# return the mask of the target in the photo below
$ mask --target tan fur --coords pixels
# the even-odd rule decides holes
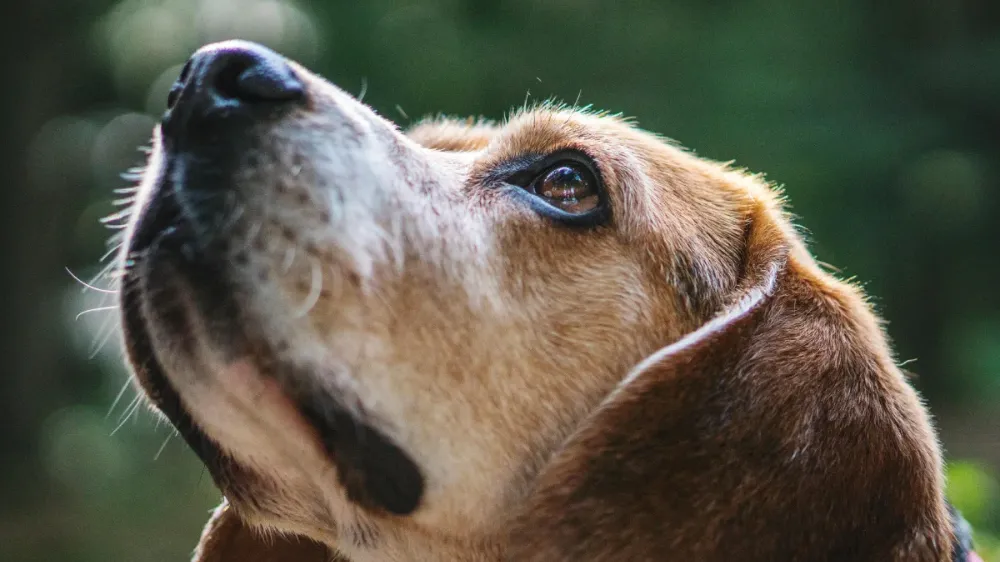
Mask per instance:
[[[951,538],[943,496],[939,450],[925,411],[893,361],[877,319],[857,289],[818,268],[784,214],[779,197],[756,176],[700,159],[615,117],[547,106],[524,110],[502,124],[438,119],[418,124],[407,137],[349,96],[299,69],[309,87],[311,106],[260,128],[255,163],[233,179],[243,206],[226,266],[241,287],[239,305],[263,351],[235,359],[213,350],[210,336],[192,356],[162,355],[169,378],[195,421],[234,461],[221,483],[235,510],[252,526],[324,542],[352,561],[810,560],[948,561]],[[281,397],[288,385],[326,394],[387,435],[421,467],[427,490],[414,514],[399,517],[354,504],[346,497],[312,431]],[[488,183],[492,170],[513,158],[568,149],[580,151],[595,161],[613,209],[610,224],[592,229],[571,229],[539,216]],[[314,561],[314,545],[293,555],[284,539],[263,544],[237,520],[217,521],[204,536],[199,562]],[[239,530],[230,553],[216,535]]]
[[[493,138],[496,128],[492,122],[473,118],[469,118],[463,121],[444,117],[423,120],[416,124],[406,132],[409,137],[423,146],[435,149],[451,151],[475,151],[484,149]]]

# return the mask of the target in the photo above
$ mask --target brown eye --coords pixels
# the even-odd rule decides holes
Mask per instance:
[[[553,166],[536,178],[531,186],[531,190],[538,196],[543,198],[550,204],[568,213],[577,214],[585,213],[598,207],[600,203],[599,191],[595,180],[589,170],[576,163],[570,163]]]
[[[540,215],[558,223],[573,227],[590,228],[602,225],[611,220],[611,210],[604,186],[594,162],[587,154],[574,150],[563,150],[540,157],[528,154],[522,161],[514,160],[503,167],[498,167],[497,185],[507,186],[505,191]]]

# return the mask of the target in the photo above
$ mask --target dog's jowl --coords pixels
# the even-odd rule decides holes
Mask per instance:
[[[940,450],[923,406],[894,362],[881,327],[858,287],[838,280],[818,267],[783,211],[780,197],[755,175],[698,158],[613,116],[549,104],[523,110],[503,122],[433,119],[402,131],[347,94],[275,53],[251,43],[229,42],[201,48],[188,62],[172,90],[131,215],[120,260],[124,337],[137,382],[200,457],[227,498],[207,527],[195,557],[203,562],[442,561],[945,561],[964,558],[967,547],[944,499]]]

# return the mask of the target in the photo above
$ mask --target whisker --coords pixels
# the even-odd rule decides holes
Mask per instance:
[[[94,335],[88,355],[88,360],[94,359],[104,348],[111,339],[117,332],[117,315],[106,315],[100,327]],[[117,306],[109,308],[119,308]]]
[[[109,271],[105,275],[107,279],[119,281],[125,277],[127,273],[128,267],[115,267]]]
[[[115,305],[111,305],[109,306],[95,307],[83,311],[76,315],[75,320],[79,320],[83,315],[90,313],[104,311],[117,310],[119,306]]]
[[[310,290],[305,300],[299,308],[295,311],[294,316],[296,319],[302,317],[309,313],[318,301],[321,293],[323,280],[322,270],[316,259],[310,259]]]
[[[120,221],[127,222],[127,220],[131,214],[131,208],[118,211],[106,216],[99,219],[99,223],[106,224],[112,223],[116,221]]]
[[[101,257],[99,261],[103,262],[113,255],[116,254],[121,247],[120,242],[112,247],[103,255]]]
[[[296,245],[291,243],[286,250],[285,255],[283,261],[281,265],[281,274],[287,274],[293,263],[296,255]]]
[[[133,181],[137,182],[141,180],[146,170],[146,165],[139,165],[131,168],[119,175],[124,181]],[[143,147],[138,147],[138,151],[148,155],[150,151]]]
[[[171,431],[161,445],[156,453],[153,458],[154,461],[158,460],[158,459],[171,439],[174,437],[174,433],[175,432]]]
[[[116,423],[121,424],[131,413],[134,408],[142,398],[141,394],[137,393],[130,401],[125,407],[123,411],[119,416]]]
[[[135,399],[129,405],[125,413],[120,419],[119,423],[112,431],[110,435],[113,436],[119,431],[138,410],[142,402],[142,395],[137,395]]]
[[[115,294],[116,291],[108,289],[99,288],[92,284],[84,281],[70,270],[69,267],[65,267],[66,272],[78,283],[82,285],[84,289],[88,289],[107,294]]]
[[[105,419],[109,418],[112,413],[117,406],[124,395],[126,391],[131,385],[130,380],[126,380],[117,394],[107,412],[105,416]]]
[[[366,77],[362,77],[361,82],[361,90],[357,98],[358,102],[363,102],[363,101],[368,90],[368,82]]]

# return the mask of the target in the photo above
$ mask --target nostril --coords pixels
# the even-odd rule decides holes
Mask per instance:
[[[251,67],[252,61],[240,58],[233,58],[225,62],[227,63],[219,69],[213,80],[212,87],[218,95],[224,98],[250,101],[240,87],[240,76]]]
[[[198,124],[231,122],[244,123],[259,118],[270,118],[279,105],[305,101],[307,96],[306,87],[284,57],[262,46],[243,41],[229,41],[207,46],[195,53],[183,67],[177,81],[167,95],[167,112],[164,116],[163,127],[166,134],[175,135]]]
[[[242,71],[237,78],[236,83],[238,93],[248,101],[292,101],[302,98],[304,94],[304,87],[287,65],[283,64],[279,67],[273,67],[265,65],[254,65]]]
[[[221,56],[226,59],[218,63],[212,86],[217,94],[223,98],[252,103],[263,102],[287,102],[297,100],[304,96],[304,87],[283,59],[269,52],[249,50],[236,50]]]

